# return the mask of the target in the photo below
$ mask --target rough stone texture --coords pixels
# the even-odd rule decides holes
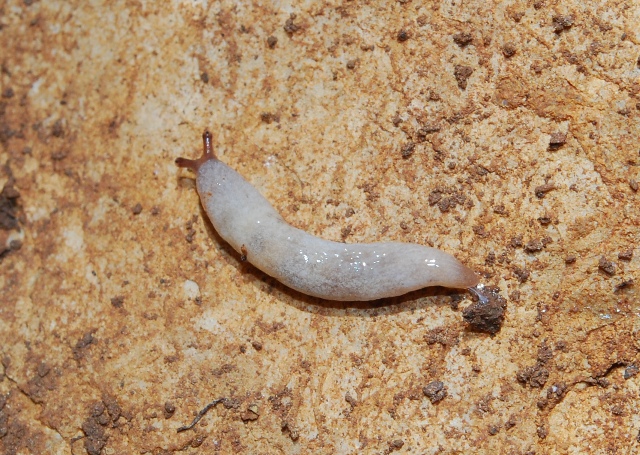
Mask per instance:
[[[353,2],[104,2],[7,0],[0,7],[0,188],[11,187],[11,213],[19,223],[0,235],[0,453],[17,453],[391,453],[633,453],[638,451],[640,375],[624,377],[627,366],[640,364],[638,285],[615,289],[620,282],[640,279],[640,195],[630,183],[640,181],[640,3],[611,0],[598,2]],[[175,168],[175,156],[199,156],[201,132],[212,130],[220,157],[259,187],[291,224],[336,241],[349,228],[347,241],[410,240],[443,248],[483,274],[483,284],[499,287],[508,302],[501,331],[492,336],[467,329],[461,315],[471,298],[437,288],[374,304],[346,305],[324,302],[289,291],[243,262],[217,237],[202,214],[189,173]],[[421,390],[435,380],[446,384],[447,398],[434,405]],[[613,277],[599,269],[599,261],[631,249],[634,254],[618,262]],[[179,433],[207,404],[223,396],[225,403],[209,410],[193,429]],[[547,373],[531,387],[533,370]],[[542,242],[539,250],[523,248],[534,240]],[[403,146],[416,144],[403,159]],[[505,45],[518,50],[506,57]],[[520,280],[515,269],[530,273]]]

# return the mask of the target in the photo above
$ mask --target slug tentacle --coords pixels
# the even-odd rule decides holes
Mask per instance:
[[[175,162],[178,167],[184,168],[188,168],[195,172],[197,172],[201,165],[210,160],[215,160],[217,159],[213,151],[212,142],[212,136],[209,131],[205,131],[202,136],[203,140],[203,153],[201,157],[195,160],[188,159],[182,157],[176,158]]]
[[[258,268],[288,286],[306,294],[330,300],[349,301],[362,301],[398,296],[427,286],[443,286],[463,289],[475,286],[479,283],[479,276],[451,255],[443,251],[417,244],[394,242],[385,242],[362,244],[348,244],[321,239],[289,225],[262,195],[239,174],[213,156],[210,133],[204,132],[204,154],[197,160],[177,159],[178,166],[191,168],[196,174],[196,186],[205,210],[218,234],[245,259]]]

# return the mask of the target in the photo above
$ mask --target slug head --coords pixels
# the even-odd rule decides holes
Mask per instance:
[[[203,153],[201,157],[195,160],[188,159],[182,157],[176,158],[175,162],[178,167],[185,168],[189,168],[196,173],[200,166],[209,160],[213,160],[217,159],[213,151],[212,144],[212,136],[209,131],[205,131],[202,136],[203,140]]]

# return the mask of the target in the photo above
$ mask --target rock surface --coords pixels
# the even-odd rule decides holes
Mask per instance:
[[[73,454],[260,453],[538,453],[633,453],[638,451],[640,390],[639,357],[640,201],[640,4],[636,2],[417,2],[131,2],[7,0],[0,8],[0,185],[11,226],[0,231],[0,452]],[[257,186],[291,224],[326,238],[346,242],[395,240],[421,243],[449,251],[483,275],[483,284],[497,288],[506,301],[503,322],[494,336],[467,327],[462,317],[472,298],[451,290],[429,289],[387,301],[353,305],[325,302],[292,292],[253,268],[221,241],[204,218],[190,174],[174,166],[176,156],[198,157],[203,130],[212,130],[219,157]],[[193,429],[176,432],[191,423],[215,399],[222,403],[205,411]],[[443,391],[435,401],[423,392],[432,383]],[[602,268],[601,259],[616,263],[613,275]]]

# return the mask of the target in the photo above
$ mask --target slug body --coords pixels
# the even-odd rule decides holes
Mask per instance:
[[[348,244],[321,239],[289,225],[262,195],[239,174],[216,158],[211,149],[211,135],[207,131],[203,136],[205,147],[205,154],[199,160],[176,159],[178,166],[191,168],[196,174],[197,189],[206,212],[219,235],[254,266],[288,286],[305,294],[335,301],[364,301],[396,296],[428,286],[442,286],[456,288],[469,288],[479,283],[478,276],[451,255],[440,250],[416,244],[393,242],[358,244]]]

